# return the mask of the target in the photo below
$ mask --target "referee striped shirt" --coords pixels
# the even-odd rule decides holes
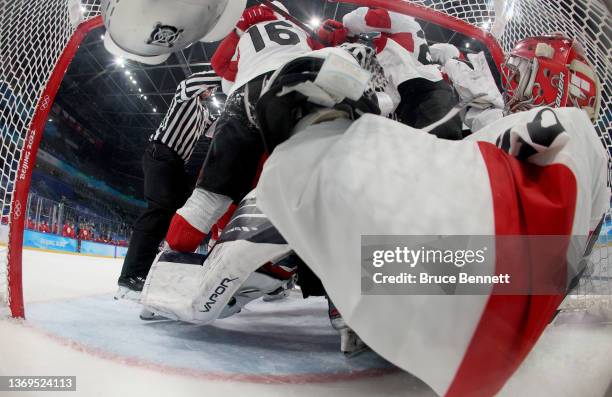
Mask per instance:
[[[179,84],[170,106],[161,124],[151,138],[152,141],[163,143],[172,149],[186,162],[190,157],[197,142],[200,137],[212,123],[209,111],[198,96],[211,87],[220,86],[222,80],[212,71],[193,73]]]

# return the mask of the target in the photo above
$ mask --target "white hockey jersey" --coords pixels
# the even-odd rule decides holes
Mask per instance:
[[[241,36],[234,56],[238,64],[238,68],[234,84],[229,91],[231,93],[252,79],[263,74],[277,69],[291,59],[302,54],[312,51],[310,36],[294,23],[288,20],[265,21],[252,26]]]
[[[420,25],[413,17],[381,9],[371,9],[367,7],[361,7],[343,16],[343,23],[352,35],[357,35],[362,33],[381,32],[381,37],[374,40],[377,50],[378,59],[387,74],[397,86],[403,82],[415,78],[423,78],[435,82],[441,80],[442,76],[437,66],[428,64],[431,60],[426,39]]]
[[[550,320],[564,295],[494,295],[495,286],[489,295],[363,295],[361,288],[361,235],[563,235],[589,235],[609,205],[610,192],[606,185],[606,154],[586,114],[577,108],[539,108],[505,117],[464,141],[447,141],[381,117],[367,114],[354,122],[342,119],[309,126],[275,149],[265,165],[257,190],[258,205],[295,251],[317,275],[346,321],[371,348],[388,360],[426,382],[441,396],[489,396],[497,393],[525,358]],[[524,252],[511,252],[495,244],[493,266],[481,270],[494,276],[512,268],[529,283],[540,273],[565,269],[565,259],[573,263],[584,250],[583,246],[560,246],[551,268],[516,259]]]

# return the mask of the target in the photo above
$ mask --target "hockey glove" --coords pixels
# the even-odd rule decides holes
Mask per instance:
[[[240,19],[236,25],[236,32],[240,37],[249,28],[255,24],[267,21],[276,20],[277,18],[272,9],[266,6],[262,5],[258,5],[251,7],[247,8],[243,13]]]
[[[211,59],[211,65],[216,74],[226,80],[233,82],[235,79],[237,72],[237,61],[233,60],[240,39],[236,32],[232,31],[219,45]]]
[[[317,33],[320,38],[327,43],[328,46],[337,46],[343,43],[347,40],[348,30],[342,23],[332,19],[328,19],[322,24]]]

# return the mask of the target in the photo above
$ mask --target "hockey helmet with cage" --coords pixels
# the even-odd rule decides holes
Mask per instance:
[[[290,138],[297,123],[306,116],[322,108],[334,109],[342,112],[349,118],[354,120],[366,113],[381,114],[375,92],[369,86],[371,74],[363,69],[349,52],[339,48],[325,48],[294,59],[280,68],[270,77],[256,106],[256,118],[267,150],[270,154],[276,146]]]
[[[164,62],[172,53],[185,48],[199,40],[209,42],[219,41],[231,32],[246,6],[246,0],[178,0],[174,1],[140,0],[102,0],[101,9],[106,31],[104,38],[105,48],[113,55],[147,64],[158,64]]]
[[[561,107],[572,106],[578,107],[586,111],[591,119],[595,122],[599,112],[601,87],[595,71],[588,62],[581,47],[578,42],[560,34],[555,35],[530,37],[517,42],[502,65],[504,92],[506,107],[510,112],[522,111],[541,106]]]

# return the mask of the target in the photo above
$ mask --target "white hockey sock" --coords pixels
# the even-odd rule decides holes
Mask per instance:
[[[183,207],[176,211],[183,218],[191,225],[203,233],[208,233],[214,224],[228,209],[232,201],[229,197],[211,192],[201,188],[196,188]]]

